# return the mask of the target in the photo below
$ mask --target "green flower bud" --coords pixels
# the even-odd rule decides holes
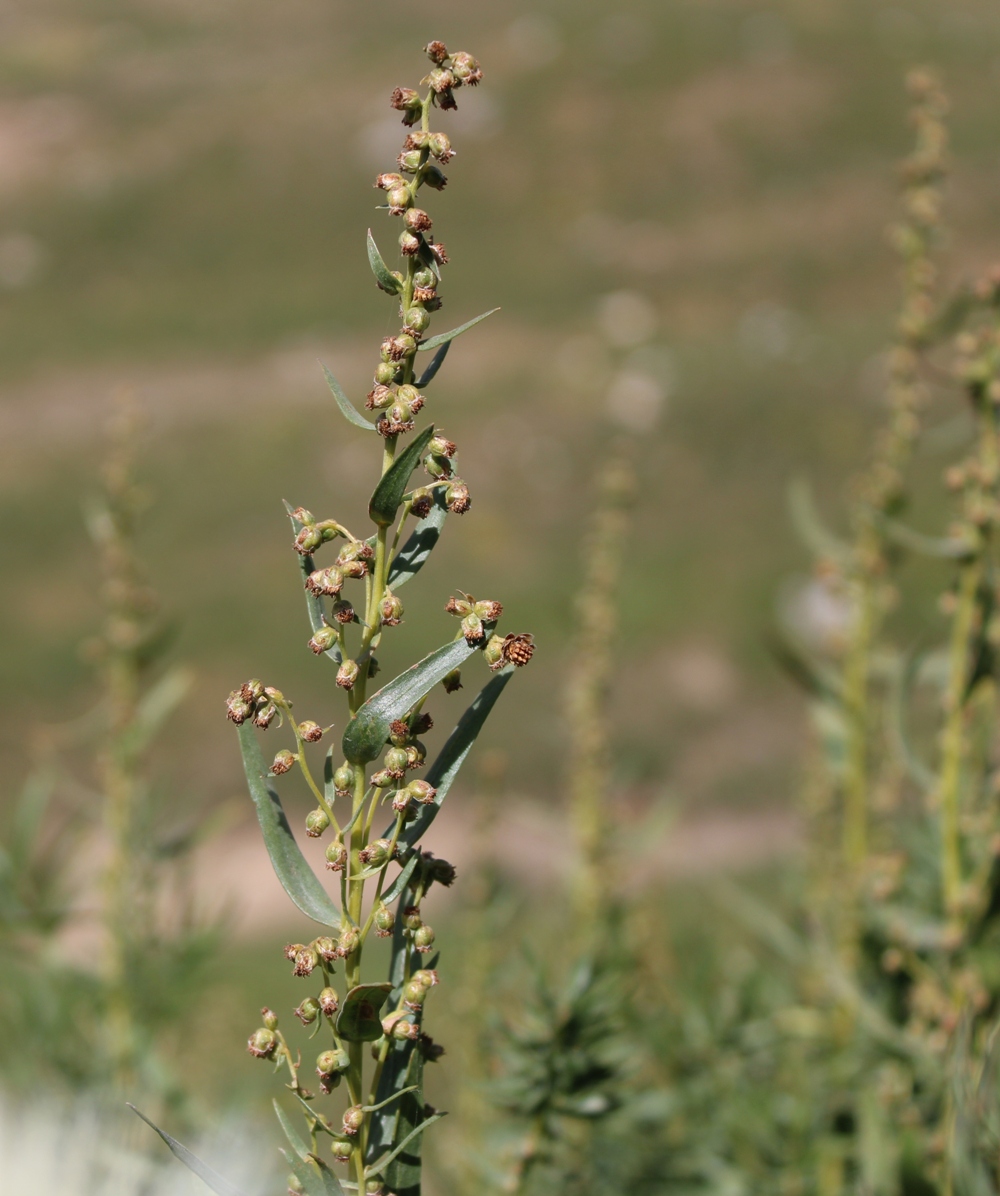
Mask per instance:
[[[419,906],[407,906],[402,913],[402,922],[404,927],[408,930],[415,931],[423,925],[420,912]]]
[[[385,410],[393,404],[396,397],[395,393],[388,385],[376,384],[366,397],[365,407],[369,410]]]
[[[296,954],[294,961],[293,975],[300,977],[309,976],[318,964],[320,956],[318,951],[313,945],[301,947]]]
[[[413,781],[407,786],[407,790],[415,800],[423,804],[432,804],[436,798],[437,790],[429,784],[426,780],[419,779]]]
[[[327,814],[321,807],[317,807],[308,814],[305,821],[306,833],[308,837],[317,838],[321,837],[322,835],[330,825],[330,820]]]
[[[392,934],[395,922],[395,916],[392,910],[383,903],[380,903],[375,913],[373,921],[375,928],[377,937],[387,937]]]
[[[427,185],[436,190],[443,190],[447,184],[447,176],[433,163],[426,164],[422,173],[422,181]]]
[[[394,779],[391,773],[386,769],[380,769],[373,773],[371,779],[373,785],[378,788],[388,788],[392,786]]]
[[[412,808],[413,804],[412,796],[408,793],[406,789],[399,789],[395,794],[392,803],[392,810],[398,814],[416,813]]]
[[[337,632],[331,627],[324,625],[319,628],[308,641],[308,645],[314,654],[320,654],[331,649],[337,641]]]
[[[426,747],[421,741],[415,741],[406,747],[407,759],[407,769],[414,769],[422,767],[426,760]]]
[[[471,507],[471,500],[468,486],[460,479],[455,477],[448,486],[445,493],[445,499],[449,510],[456,514],[464,514]]]
[[[421,288],[435,288],[437,280],[436,277],[432,271],[427,269],[423,269],[416,272],[414,276],[414,286]]]
[[[419,1010],[422,1006],[428,990],[440,981],[436,971],[421,969],[413,974],[412,978],[403,986],[402,995],[405,1006],[413,1011]]]
[[[323,534],[315,526],[307,527],[302,528],[297,535],[294,542],[295,551],[302,555],[308,555],[314,552],[323,542]]]
[[[312,946],[326,963],[330,963],[337,958],[337,945],[333,938],[329,936],[321,936],[313,940]]]
[[[467,643],[471,645],[475,645],[481,643],[485,637],[485,633],[482,621],[478,615],[471,613],[461,620],[461,629]]]
[[[332,1018],[339,1011],[339,1000],[337,992],[331,987],[325,987],[319,995],[318,1000],[321,1012],[328,1018]]]
[[[346,763],[336,769],[333,778],[336,796],[350,796],[353,792],[356,780],[355,770],[350,764]]]
[[[338,839],[327,846],[326,853],[326,866],[328,870],[335,871],[342,871],[346,867],[348,856],[348,851],[343,841]]]
[[[422,462],[426,471],[435,481],[449,478],[453,472],[453,468],[449,460],[432,453],[427,453],[424,457]]]
[[[331,1049],[322,1052],[316,1059],[316,1073],[321,1076],[330,1076],[337,1073],[347,1071],[350,1063],[347,1051],[342,1049]]]
[[[306,589],[311,593],[317,596],[334,596],[340,593],[343,585],[344,575],[341,569],[335,566],[334,566],[312,572],[308,577],[305,584]]]
[[[503,611],[503,607],[500,602],[489,600],[477,601],[474,605],[474,611],[485,623],[495,623],[502,615]]]
[[[298,724],[298,731],[299,735],[304,741],[312,743],[317,742],[322,738],[323,730],[316,722],[310,720],[306,720]]]
[[[339,1140],[334,1140],[331,1149],[334,1161],[338,1162],[347,1163],[351,1160],[354,1148],[350,1142]]]
[[[252,715],[254,707],[252,703],[244,698],[239,690],[235,690],[230,693],[226,703],[227,711],[227,717],[237,725],[241,725]]]
[[[247,1051],[256,1058],[268,1058],[273,1054],[278,1042],[276,1034],[270,1029],[266,1027],[261,1027],[252,1034],[248,1040]]]
[[[387,1037],[399,1040],[415,1040],[419,1035],[419,1028],[409,1017],[406,1010],[396,1010],[386,1016],[382,1021],[383,1031]]]
[[[447,163],[454,155],[455,151],[452,150],[450,140],[446,134],[440,133],[433,133],[429,135],[428,143],[428,147],[432,156],[442,163]]]
[[[450,671],[442,680],[442,685],[447,693],[452,693],[462,688],[461,673],[461,669],[457,668]]]
[[[421,166],[422,152],[418,150],[403,151],[397,158],[397,162],[401,170],[405,173],[412,174],[416,172]]]
[[[429,925],[423,924],[415,931],[413,939],[414,946],[417,951],[421,953],[426,953],[431,952],[435,938],[435,933]]]
[[[380,838],[371,843],[359,852],[359,859],[367,866],[379,867],[389,861],[393,852],[393,846],[391,840],[386,838]]]
[[[271,766],[271,772],[275,775],[281,775],[288,772],[294,765],[296,761],[295,755],[287,749],[283,749],[276,754]]]
[[[303,1025],[308,1025],[313,1023],[319,1015],[319,1003],[313,998],[309,997],[304,999],[294,1011],[294,1015],[300,1020]]]
[[[491,670],[497,670],[505,664],[503,650],[504,640],[501,636],[494,634],[489,640],[483,650],[483,657]]]
[[[394,779],[398,779],[402,778],[406,770],[407,764],[407,755],[404,749],[396,747],[392,747],[386,753],[384,763],[386,769]]]
[[[359,672],[359,666],[354,660],[345,660],[339,667],[336,678],[336,685],[348,691],[352,689],[357,679]]]
[[[337,954],[342,958],[346,958],[355,952],[359,947],[361,943],[360,934],[357,928],[349,925],[342,930],[337,945]]]
[[[390,626],[397,626],[402,620],[404,607],[400,599],[394,595],[388,593],[380,604],[380,614],[383,625]]]
[[[426,331],[430,324],[431,318],[429,313],[421,307],[413,306],[407,310],[404,320],[404,326],[409,330],[416,333],[421,334]]]
[[[473,613],[473,600],[468,596],[459,591],[462,596],[458,597],[451,595],[444,608],[447,613],[464,618]]]
[[[397,371],[396,367],[390,362],[380,362],[376,369],[374,377],[374,381],[376,385],[389,386],[394,382]]]
[[[272,1010],[265,1006],[261,1010],[261,1014],[264,1026],[270,1030],[276,1030],[278,1027],[278,1015]]]
[[[388,193],[387,198],[391,214],[402,214],[412,202],[409,186],[404,185],[391,189]]]
[[[343,1132],[350,1136],[355,1136],[364,1124],[365,1114],[361,1105],[354,1105],[345,1110],[343,1117]]]
[[[469,86],[477,86],[482,79],[483,73],[477,60],[471,55],[465,52],[458,52],[452,56],[451,70],[458,81]]]

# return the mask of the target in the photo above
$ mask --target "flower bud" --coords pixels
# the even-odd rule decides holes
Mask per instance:
[[[436,94],[440,95],[455,87],[457,82],[455,75],[449,70],[440,66],[428,74],[426,81]]]
[[[442,680],[442,685],[447,693],[452,693],[462,688],[461,673],[461,669],[457,668],[450,671]]]
[[[418,929],[423,925],[422,921],[419,906],[409,906],[404,908],[402,915],[403,926],[408,930],[414,931]]]
[[[407,134],[404,144],[404,149],[422,149],[427,147],[429,138],[429,134],[421,130],[416,130]]]
[[[420,1031],[418,1026],[409,1019],[405,1010],[397,1010],[387,1016],[382,1022],[383,1030],[387,1037],[398,1040],[416,1040],[419,1036]]]
[[[261,1010],[261,1016],[265,1027],[270,1030],[276,1030],[278,1026],[278,1015],[272,1010],[265,1006]]]
[[[425,184],[436,190],[443,190],[447,184],[447,177],[435,163],[427,163],[424,168],[422,180]],[[431,251],[440,264],[446,264],[448,259],[442,246],[430,245]],[[441,255],[434,251],[439,248]]]
[[[266,703],[257,709],[253,716],[252,721],[259,729],[267,729],[278,713],[277,708],[273,703]]]
[[[535,651],[533,637],[528,633],[508,634],[504,639],[503,656],[506,663],[511,663],[518,667],[522,667],[530,661]]]
[[[402,215],[412,201],[409,186],[405,185],[392,188],[388,193],[387,197],[390,213],[394,215]]]
[[[306,526],[301,529],[297,535],[293,545],[296,552],[302,555],[308,555],[315,551],[323,542],[323,534],[314,526]]]
[[[386,838],[380,838],[371,843],[359,852],[359,857],[365,865],[378,867],[388,862],[393,851],[393,846],[391,840]]]
[[[300,737],[306,742],[312,743],[317,742],[322,738],[323,730],[318,724],[310,720],[305,720],[298,724],[298,732]]]
[[[391,744],[396,747],[405,747],[410,740],[412,734],[408,719],[404,718],[395,720],[390,724],[389,731],[389,739]]]
[[[448,486],[445,493],[445,499],[449,510],[456,514],[464,514],[471,507],[471,500],[468,486],[461,479],[455,478]]]
[[[420,237],[412,233],[406,231],[399,237],[399,242],[401,253],[405,256],[411,257],[419,253],[422,242]]]
[[[453,157],[455,152],[451,147],[450,140],[448,136],[442,133],[434,133],[429,135],[428,146],[431,155],[439,161],[445,164]]]
[[[354,769],[350,764],[346,763],[336,769],[333,776],[334,787],[336,795],[341,797],[350,796],[353,792],[356,781],[356,774]]]
[[[326,963],[330,963],[338,957],[337,952],[337,945],[332,937],[324,935],[316,938],[311,945]]]
[[[421,287],[415,286],[413,292],[413,296],[416,301],[423,303],[428,311],[438,310],[442,305],[442,300],[436,294],[436,289],[433,287]]]
[[[431,511],[433,500],[432,492],[427,487],[420,487],[412,492],[411,505],[411,511],[416,518],[421,519],[425,518]]]
[[[420,233],[429,231],[432,227],[432,219],[426,211],[418,208],[410,208],[405,214],[405,222],[408,229],[415,233]]]
[[[494,623],[502,617],[503,607],[500,602],[488,600],[484,600],[474,603],[474,612],[486,623]]]
[[[402,989],[402,995],[404,1002],[409,1009],[415,1011],[421,1008],[427,993],[431,988],[439,983],[438,972],[427,969],[417,970]]]
[[[376,188],[388,191],[399,186],[405,185],[405,180],[399,173],[382,173],[377,176],[375,184]],[[311,518],[307,520],[299,518],[301,523],[314,522]]]
[[[504,656],[504,638],[495,634],[490,637],[483,650],[483,656],[490,669],[494,672],[506,663]]]
[[[483,73],[477,60],[471,55],[465,52],[459,52],[452,56],[451,69],[457,80],[464,84],[476,87],[483,77]]]
[[[429,712],[422,712],[411,720],[412,724],[412,729],[414,734],[423,734],[430,730],[434,727],[434,721]]]
[[[342,599],[333,604],[331,613],[336,621],[342,625],[346,625],[355,621],[356,617],[355,609],[350,601]]]
[[[423,459],[423,464],[426,471],[433,479],[438,480],[449,478],[453,471],[452,465],[447,458],[438,456],[432,453],[427,453]]]
[[[431,952],[435,938],[435,933],[429,925],[423,924],[420,928],[415,931],[413,941],[415,949],[420,953],[426,953]]]
[[[320,838],[330,825],[330,820],[328,815],[321,807],[317,807],[308,814],[305,821],[306,833],[308,837],[315,838]]]
[[[300,1002],[299,1006],[295,1009],[294,1014],[300,1021],[304,1025],[312,1024],[318,1016],[320,1011],[319,1003],[313,998],[307,997]]]
[[[418,116],[422,107],[422,102],[419,92],[411,88],[402,88],[396,87],[392,93],[390,99],[390,106],[397,111],[402,111],[409,116]]]
[[[380,614],[383,625],[390,626],[397,626],[401,622],[404,608],[400,599],[394,595],[388,593],[380,604]]]
[[[392,747],[386,752],[384,764],[386,769],[394,779],[401,779],[405,772],[407,764],[407,758],[405,750],[397,747]]]
[[[409,783],[407,789],[414,800],[423,804],[432,804],[436,798],[437,790],[425,780],[419,779]]]
[[[319,628],[308,641],[308,646],[314,654],[320,654],[331,649],[337,641],[337,632],[331,627],[324,625]]]
[[[305,583],[305,587],[308,591],[317,596],[334,596],[340,593],[343,585],[344,577],[342,570],[335,566],[311,572]]]
[[[359,672],[359,668],[356,662],[352,660],[345,660],[339,667],[336,678],[336,684],[340,687],[348,691],[352,689],[357,679]]]
[[[485,637],[485,633],[481,619],[474,612],[464,617],[461,623],[461,629],[467,643],[471,645],[480,643]]]
[[[304,949],[304,945],[300,943],[289,943],[284,946],[283,953],[286,959],[290,961],[294,961],[298,953]]]
[[[414,276],[414,286],[422,288],[434,288],[438,282],[432,270],[424,268],[416,272]]]
[[[457,450],[457,445],[453,442],[442,436],[436,435],[429,441],[428,448],[433,455],[450,459],[453,458]]]
[[[356,927],[350,926],[346,926],[341,932],[337,945],[337,954],[342,958],[348,957],[358,949],[361,943],[360,934]]]
[[[404,326],[413,333],[420,334],[426,331],[430,324],[431,317],[429,313],[423,308],[419,306],[411,306],[407,311],[404,320]]]
[[[271,766],[271,772],[275,775],[281,775],[290,771],[296,761],[295,755],[289,749],[283,749],[276,754]]]
[[[364,559],[353,559],[344,562],[340,567],[345,578],[360,579],[368,575],[369,571],[368,562]]]
[[[440,66],[448,56],[447,46],[442,42],[438,40],[433,40],[424,47],[424,51],[435,65]]]
[[[293,971],[293,975],[300,977],[305,977],[310,975],[319,962],[319,953],[314,946],[310,945],[301,948],[296,954]]]
[[[388,770],[383,768],[375,771],[372,775],[371,780],[374,787],[381,788],[388,788],[392,786],[394,778]]]
[[[348,1054],[346,1050],[338,1048],[324,1051],[316,1058],[316,1073],[321,1076],[327,1076],[346,1071],[349,1067],[350,1063]]]
[[[261,1027],[252,1034],[248,1040],[247,1051],[256,1058],[268,1058],[273,1054],[278,1042],[276,1035],[272,1030],[266,1027]]]
[[[391,406],[395,399],[395,394],[388,385],[376,384],[366,397],[365,407],[369,410],[383,410]],[[389,369],[395,373],[395,369],[390,364]]]
[[[348,858],[348,851],[346,846],[343,841],[338,839],[328,845],[325,852],[327,869],[331,871],[342,871],[346,866]]]
[[[395,922],[395,916],[392,910],[383,903],[380,903],[375,913],[373,920],[377,937],[387,937],[392,934]]]
[[[324,1016],[328,1017],[332,1017],[339,1011],[339,999],[336,990],[331,987],[325,987],[319,995],[318,1001],[320,1009]]]
[[[474,602],[466,595],[458,597],[451,595],[444,608],[447,613],[458,616],[463,617],[473,613]]]
[[[362,1106],[354,1105],[345,1110],[343,1117],[343,1132],[348,1135],[355,1136],[364,1124],[365,1116]]]
[[[426,759],[426,747],[419,741],[415,741],[406,747],[407,765],[407,769],[414,769],[422,767]]]
[[[412,795],[405,789],[401,789],[396,791],[391,805],[394,812],[405,815],[412,808]]]
[[[334,1140],[331,1149],[333,1159],[337,1162],[347,1163],[351,1160],[354,1148],[350,1142],[338,1140]]]
[[[243,697],[239,690],[233,690],[226,701],[227,717],[237,725],[242,725],[253,712],[253,705]]]
[[[380,362],[375,371],[374,380],[377,386],[388,386],[394,382],[397,371],[395,367],[389,362]]]

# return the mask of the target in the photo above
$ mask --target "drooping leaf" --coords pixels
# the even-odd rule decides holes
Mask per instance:
[[[388,575],[388,584],[396,590],[413,577],[420,570],[438,541],[448,513],[443,488],[434,490],[433,506],[427,516],[420,520],[407,540],[394,557]]]
[[[306,1196],[343,1196],[343,1190],[339,1182],[327,1165],[315,1156],[310,1156],[308,1161],[302,1159],[293,1153],[282,1150],[292,1172],[301,1185]]]
[[[364,1112],[376,1112],[388,1107],[391,1103],[400,1098],[404,1095],[417,1090],[415,1086],[402,1089],[376,1104],[363,1106]]]
[[[398,841],[400,845],[412,846],[418,842],[433,820],[477,737],[500,695],[513,674],[514,666],[508,665],[489,681],[466,710],[426,774],[426,779],[436,790],[436,797],[433,803],[421,807],[415,819],[405,826]]]
[[[309,1157],[309,1148],[296,1131],[291,1121],[277,1100],[273,1098],[272,1102],[276,1115],[288,1141],[298,1158],[304,1161]]]
[[[381,1037],[383,1033],[379,1013],[392,989],[391,982],[359,984],[348,991],[338,1016],[336,1025],[338,1034],[349,1042],[373,1041]]]
[[[432,424],[420,433],[399,455],[381,478],[374,491],[369,504],[369,515],[379,527],[390,525],[394,520],[413,471],[434,434],[434,428]]]
[[[849,558],[851,550],[849,545],[826,527],[818,511],[812,490],[806,478],[794,478],[788,488],[787,501],[792,524],[806,548],[819,557],[825,557],[835,561],[844,561]]]
[[[365,430],[376,431],[376,425],[360,413],[351,402],[335,377],[322,360],[320,363],[322,367],[329,387],[341,412],[350,423]]]
[[[313,634],[326,625],[324,619],[324,607],[322,598],[311,593],[308,589],[304,589],[308,617]],[[310,555],[299,555],[298,558],[304,586],[310,574],[314,571],[315,565],[314,558]],[[296,536],[304,525],[294,517],[294,508],[285,500],[284,504]],[[339,644],[335,644],[323,654],[339,666],[342,660]]]
[[[143,1121],[158,1134],[174,1155],[179,1160],[220,1196],[243,1196],[238,1189],[179,1142],[157,1126],[132,1104],[127,1102],[128,1107]]]
[[[497,307],[478,316],[457,328],[430,338],[418,345],[418,351],[429,351],[449,342],[501,309]]]
[[[451,341],[449,340],[440,346],[427,368],[415,384],[419,389],[424,387],[430,383],[436,375],[444,361],[450,348]]]
[[[475,649],[462,638],[445,645],[429,654],[378,691],[362,705],[348,724],[343,736],[342,745],[345,758],[355,764],[365,764],[375,759],[384,746],[391,722],[401,717],[452,670],[460,665]]]
[[[341,921],[340,913],[304,858],[291,830],[277,794],[265,781],[267,769],[252,725],[248,720],[237,729],[250,794],[254,802],[264,841],[275,873],[286,892],[300,911],[313,920],[325,926],[339,928]]]
[[[401,289],[400,282],[387,267],[375,243],[371,229],[369,229],[367,235],[367,249],[369,262],[373,273],[381,289],[392,295],[398,294]]]

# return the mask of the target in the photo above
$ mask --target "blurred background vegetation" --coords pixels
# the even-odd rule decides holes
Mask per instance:
[[[205,848],[201,897],[230,920],[213,988],[180,1014],[182,1071],[204,1098],[256,1102],[267,1084],[241,1052],[257,1006],[299,999],[275,945],[297,926],[256,841],[222,698],[251,672],[291,694],[303,716],[322,719],[329,669],[311,656],[281,500],[355,520],[370,482],[355,462],[356,435],[333,408],[316,358],[327,361],[353,396],[363,393],[391,311],[370,280],[362,233],[380,221],[371,179],[391,165],[400,131],[387,94],[414,77],[414,51],[432,36],[479,56],[487,82],[444,118],[459,153],[435,218],[450,255],[444,328],[499,303],[503,311],[455,345],[434,395],[435,418],[460,445],[474,511],[451,525],[407,618],[429,646],[440,639],[443,600],[457,587],[504,601],[511,627],[533,630],[540,649],[514,700],[499,709],[435,850],[461,864],[460,884],[483,885],[485,822],[504,884],[493,949],[556,934],[564,907],[544,889],[544,873],[559,854],[566,754],[553,730],[573,643],[570,614],[604,441],[608,401],[630,370],[656,376],[666,401],[640,437],[639,493],[620,581],[621,622],[612,705],[616,811],[633,830],[643,932],[639,971],[720,997],[688,1036],[693,1070],[726,1035],[749,950],[720,914],[718,958],[703,947],[701,890],[724,867],[759,869],[759,887],[775,897],[795,848],[804,726],[802,700],[774,663],[767,639],[777,609],[812,620],[808,557],[789,528],[788,481],[805,473],[829,511],[865,458],[882,409],[886,341],[898,292],[898,268],[885,234],[896,210],[893,165],[909,148],[903,75],[917,61],[940,67],[954,104],[948,274],[956,282],[998,252],[1000,15],[990,0],[844,0],[494,3],[217,0],[10,0],[0,17],[0,636],[2,801],[10,808],[50,726],[81,716],[94,702],[95,673],[79,646],[100,626],[99,567],[81,512],[97,481],[115,389],[129,387],[145,420],[139,473],[150,497],[138,548],[151,582],[177,623],[172,657],[195,667],[197,680],[152,751],[162,833],[211,811],[231,810],[232,828]],[[635,292],[655,315],[653,340],[629,354],[627,333],[614,355],[594,329],[619,291]],[[87,959],[87,860],[101,845],[80,834],[77,927],[66,932],[66,958]],[[450,1084],[481,1075],[474,1033],[462,1033],[450,1057]],[[465,951],[471,975],[450,980],[454,1010],[476,1010],[475,952]],[[934,588],[928,583],[922,618],[937,631]],[[443,1133],[445,1164],[459,1148]]]

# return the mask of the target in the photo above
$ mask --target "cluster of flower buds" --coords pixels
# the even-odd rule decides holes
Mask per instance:
[[[404,936],[411,940],[415,949],[421,953],[427,953],[432,950],[435,939],[435,932],[430,926],[423,922],[419,906],[413,905],[405,908],[402,913],[401,918],[404,930]]]
[[[275,688],[266,686],[258,679],[252,679],[230,693],[227,699],[227,717],[237,725],[242,725],[248,718],[260,729],[266,729],[278,715],[280,707],[290,708],[291,703],[288,703],[281,692]]]
[[[349,1055],[342,1047],[323,1051],[318,1056],[316,1062],[316,1072],[319,1078],[321,1091],[325,1094],[329,1094],[340,1084],[343,1073],[347,1071],[350,1065]]]
[[[247,1051],[256,1058],[271,1058],[279,1045],[278,1028],[278,1017],[274,1011],[265,1006],[261,1011],[263,1025],[252,1033],[248,1041]]]
[[[305,586],[308,591],[317,596],[336,597],[340,595],[345,580],[365,578],[369,572],[369,562],[374,555],[374,549],[365,541],[349,540],[341,549],[333,565],[311,572],[306,579]]]
[[[397,857],[397,850],[392,840],[387,838],[378,838],[359,851],[359,859],[365,866],[378,868]]]
[[[484,659],[493,672],[509,664],[519,668],[527,664],[531,659],[535,650],[533,636],[528,633],[512,633],[502,637],[495,634],[490,637],[483,650]]]
[[[479,601],[459,590],[460,597],[451,596],[445,606],[446,612],[461,618],[461,631],[469,645],[478,646],[485,641],[487,633],[502,616],[503,608],[500,602],[489,600]]]
[[[295,539],[294,546],[296,551],[302,555],[310,555],[324,543],[347,534],[344,528],[334,520],[317,521],[311,512],[304,508],[300,507],[292,512],[292,517],[302,525]]]

